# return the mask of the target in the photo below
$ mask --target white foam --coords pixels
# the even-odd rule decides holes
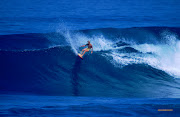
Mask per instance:
[[[93,51],[101,51],[115,49],[113,46],[113,42],[107,39],[105,39],[103,35],[95,35],[91,37],[89,37],[81,33],[75,33],[71,32],[71,33],[68,31],[61,33],[65,36],[66,40],[70,45],[73,51],[76,53],[81,50],[79,50],[79,48],[82,49],[82,48],[79,47],[88,43],[86,42],[89,41],[92,43],[93,47]],[[118,49],[117,47],[116,49]]]
[[[73,51],[76,55],[78,54],[77,47],[77,43],[74,41],[76,41],[73,37],[73,36],[66,26],[61,26],[61,29],[58,29],[57,32],[61,34],[65,37],[66,41],[68,42],[71,47]]]
[[[132,45],[133,48],[143,53],[121,53],[113,52],[109,54],[107,54],[107,56],[111,56],[113,59],[113,61],[111,61],[115,66],[119,66],[121,67],[132,64],[147,64],[157,69],[164,71],[170,75],[176,77],[176,78],[180,78],[180,41],[176,39],[178,37],[174,36],[176,35],[170,34],[170,36],[166,36],[162,38],[165,40],[165,43],[159,44],[153,45],[155,44],[142,44]]]
[[[155,68],[163,71],[177,78],[180,78],[180,41],[176,38],[179,38],[177,36],[169,32],[164,32],[161,34],[162,38],[163,41],[158,44],[150,44],[146,43],[142,44],[135,44],[135,42],[129,43],[127,44],[131,44],[130,46],[126,46],[116,47],[114,45],[116,42],[105,38],[103,35],[95,35],[90,37],[84,34],[80,33],[76,33],[70,32],[68,30],[62,33],[67,39],[67,41],[70,45],[74,53],[76,54],[81,50],[80,46],[86,44],[88,40],[90,40],[93,46],[93,50],[96,51],[103,51],[108,50],[112,51],[110,53],[102,54],[104,56],[109,60],[116,66],[121,67],[132,64],[147,64]],[[123,48],[125,47],[131,47],[137,50],[142,53],[120,53],[114,50]],[[124,42],[123,40],[119,40]]]

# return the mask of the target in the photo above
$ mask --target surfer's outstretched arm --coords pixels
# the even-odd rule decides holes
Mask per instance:
[[[83,45],[80,47],[85,47],[87,45]]]

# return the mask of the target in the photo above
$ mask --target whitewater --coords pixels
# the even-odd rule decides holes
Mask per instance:
[[[147,34],[146,37],[151,39],[150,40],[154,42],[149,42],[139,43],[135,41],[137,40],[123,38],[123,37],[119,38],[109,39],[104,37],[103,34],[93,35],[89,37],[84,34],[78,33],[73,34],[68,31],[61,34],[66,37],[66,41],[70,44],[71,47],[73,52],[77,55],[80,46],[86,44],[89,39],[92,43],[94,47],[94,51],[109,51],[109,53],[102,53],[101,55],[108,59],[114,66],[122,68],[122,67],[133,64],[146,64],[156,69],[161,70],[176,78],[180,78],[180,61],[179,63],[180,57],[180,42],[179,38],[176,33],[171,32],[167,30],[162,30],[162,31],[159,36],[160,40],[158,43],[157,37],[153,37],[151,33]],[[127,50],[128,49],[134,50],[131,52],[126,52]],[[118,43],[122,43],[121,45]]]

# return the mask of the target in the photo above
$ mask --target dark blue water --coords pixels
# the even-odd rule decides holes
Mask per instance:
[[[176,27],[180,26],[180,0],[152,0],[148,1],[142,0],[135,0],[137,1],[131,0],[98,0],[100,1],[92,0],[80,0],[76,1],[70,0],[63,0],[59,1],[51,0],[11,0],[11,3],[7,0],[1,0],[0,5],[0,15],[1,13],[0,20],[0,34],[24,33],[28,33],[51,32],[58,29],[64,25],[70,27],[70,29],[86,29],[105,28],[109,27],[118,28],[134,27],[157,26],[165,26]]]
[[[169,116],[170,113],[174,116],[179,116],[180,76],[180,1],[176,0],[158,0],[145,1],[141,0],[135,1],[126,1],[116,0],[112,1],[102,0],[97,1],[93,0],[82,0],[77,1],[67,0],[58,1],[50,0],[46,0],[42,1],[38,0],[13,0],[9,1],[5,0],[1,0],[0,3],[0,96],[0,115],[5,116],[28,116],[32,115],[37,116],[77,116],[80,114],[82,116],[149,116]],[[77,55],[83,48],[79,46],[86,44],[89,39],[93,45],[94,50],[93,54],[87,52],[82,61]],[[158,112],[157,110],[162,108],[175,110],[172,112]]]
[[[41,96],[9,95],[1,95],[0,100],[1,105],[0,106],[0,116],[41,116],[45,117],[54,116],[104,116],[108,117],[111,116],[143,116],[162,117],[160,116],[167,117],[165,116],[174,117],[179,117],[180,115],[179,113],[180,109],[180,99],[157,99],[145,98],[147,99],[141,98],[132,98],[134,99],[124,98],[119,99],[117,98],[110,98],[88,97],[77,97],[45,96]],[[158,109],[165,109],[163,108],[169,109],[173,109],[173,111],[158,111]]]

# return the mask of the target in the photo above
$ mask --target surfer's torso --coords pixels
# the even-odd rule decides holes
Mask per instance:
[[[88,49],[91,49],[92,48],[92,44],[86,44],[88,47]]]

